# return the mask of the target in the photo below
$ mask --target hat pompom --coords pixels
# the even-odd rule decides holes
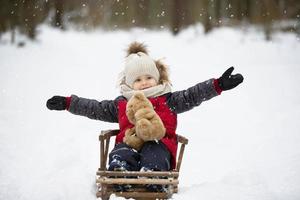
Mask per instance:
[[[167,83],[171,83],[169,77],[169,70],[167,65],[160,60],[156,60],[155,63],[160,75],[159,82],[161,84]]]
[[[145,44],[137,42],[134,42],[130,44],[127,50],[127,55],[125,56],[129,56],[131,54],[135,54],[139,52],[142,52],[148,55],[148,51]]]

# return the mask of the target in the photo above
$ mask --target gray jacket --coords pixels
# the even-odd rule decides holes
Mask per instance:
[[[177,114],[188,111],[195,107],[200,105],[204,101],[208,100],[218,95],[214,85],[214,79],[209,79],[209,80],[196,84],[196,85],[185,90],[172,92],[165,94],[166,98],[166,103],[173,112]],[[118,123],[118,102],[121,100],[125,100],[126,97],[120,96],[113,100],[106,100],[100,101],[89,99],[79,97],[75,95],[72,95],[69,110],[73,114],[85,116],[89,118],[109,122]]]

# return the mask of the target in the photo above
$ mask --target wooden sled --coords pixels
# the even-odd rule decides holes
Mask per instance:
[[[108,171],[106,167],[109,150],[109,146],[111,137],[116,136],[119,132],[119,130],[105,130],[107,131],[102,131],[99,137],[100,143],[100,167],[97,172],[96,185],[97,183],[97,191],[96,196],[101,198],[103,200],[109,200],[111,193],[121,197],[128,198],[148,200],[157,199],[167,199],[171,198],[173,194],[178,192],[179,177],[179,173],[186,143],[187,145],[189,140],[182,136],[177,135],[178,141],[178,148],[179,152],[177,157],[176,166],[175,170],[167,171],[156,171],[150,172],[130,171],[126,172]],[[145,189],[145,184],[151,184],[166,185],[167,187],[166,192],[150,192]],[[125,184],[131,184],[135,186],[129,191],[125,192],[116,192],[112,184],[116,184],[120,185]],[[156,177],[164,177],[164,179]],[[142,177],[144,178],[137,178]]]

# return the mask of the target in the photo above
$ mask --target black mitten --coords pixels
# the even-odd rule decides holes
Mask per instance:
[[[231,75],[234,69],[234,67],[229,67],[218,80],[219,86],[223,91],[232,89],[238,85],[243,82],[244,77],[240,74]]]
[[[54,96],[48,100],[46,106],[47,104],[47,108],[51,110],[65,110],[67,106],[67,98],[62,96]]]

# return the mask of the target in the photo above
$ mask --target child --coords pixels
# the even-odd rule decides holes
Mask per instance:
[[[175,168],[176,163],[177,141],[176,135],[177,119],[177,114],[190,110],[204,101],[208,100],[218,95],[223,91],[231,89],[240,84],[244,80],[241,74],[232,75],[233,67],[228,68],[221,77],[217,79],[210,79],[201,83],[182,91],[171,92],[171,88],[167,68],[161,61],[155,61],[148,55],[147,50],[143,44],[135,42],[129,46],[124,69],[120,75],[120,79],[119,84],[122,95],[113,100],[107,100],[99,101],[88,99],[78,97],[74,95],[70,97],[55,96],[47,101],[47,107],[51,110],[67,110],[73,114],[80,115],[99,120],[118,123],[120,131],[116,138],[116,145],[109,155],[109,170],[147,171],[151,170],[158,171],[167,171]],[[157,113],[164,125],[166,130],[165,136],[160,141],[148,141],[144,143],[141,149],[137,151],[123,142],[125,131],[134,126],[128,120],[126,113],[126,106],[127,102],[137,90],[142,91],[152,104],[156,113]],[[151,191],[161,191],[164,189],[156,185],[150,185],[146,187]],[[119,189],[124,191],[129,188],[124,187]]]

